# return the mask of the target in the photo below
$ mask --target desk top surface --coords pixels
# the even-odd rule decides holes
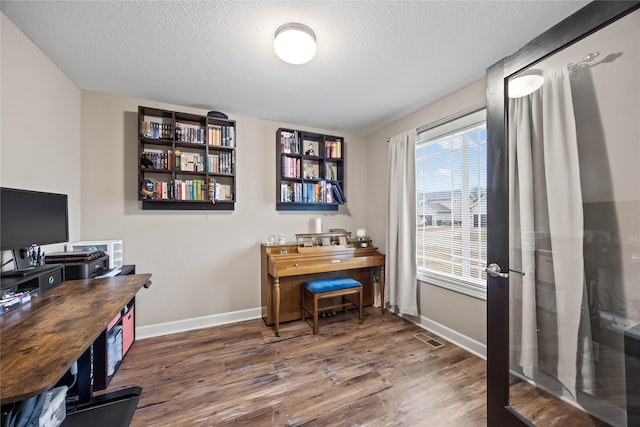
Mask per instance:
[[[135,295],[151,276],[150,274],[138,274],[99,279],[71,280],[15,310],[0,317],[0,400],[3,404],[17,401],[42,393],[52,387],[95,340],[111,321]]]

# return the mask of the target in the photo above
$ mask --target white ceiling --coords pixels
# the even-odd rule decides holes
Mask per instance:
[[[483,77],[487,68],[585,5],[586,1],[132,1],[1,1],[1,10],[81,89],[122,95],[281,122],[366,135]],[[272,47],[275,30],[286,22],[300,22],[312,28],[316,35],[318,48],[316,58],[304,65],[289,65],[277,58]]]

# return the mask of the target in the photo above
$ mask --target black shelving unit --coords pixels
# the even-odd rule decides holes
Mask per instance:
[[[345,189],[345,142],[343,137],[291,129],[279,128],[276,133],[276,199],[276,210],[283,211],[337,211],[340,205],[346,203]]]
[[[236,198],[236,122],[232,120],[139,106],[138,111],[139,122],[138,137],[138,197],[144,210],[234,210]]]

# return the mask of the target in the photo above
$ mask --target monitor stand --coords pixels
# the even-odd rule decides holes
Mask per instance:
[[[32,264],[32,260],[29,256],[29,248],[23,248],[19,249],[14,249],[12,250],[16,273],[20,273],[20,272],[28,274],[30,270],[34,270],[34,266]]]
[[[15,270],[8,270],[10,271],[5,271],[1,273],[1,277],[24,277],[28,275],[32,270],[23,271]]]

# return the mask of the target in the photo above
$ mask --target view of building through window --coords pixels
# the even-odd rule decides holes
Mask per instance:
[[[487,206],[486,201],[486,124],[484,119],[471,123],[467,117],[455,130],[444,133],[431,130],[419,134],[416,142],[417,234],[417,265],[419,273],[458,279],[475,286],[485,286]]]

